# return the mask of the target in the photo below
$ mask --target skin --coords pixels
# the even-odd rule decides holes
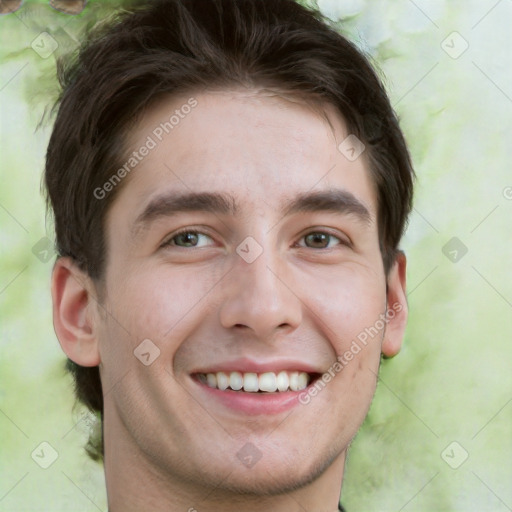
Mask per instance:
[[[64,352],[81,366],[99,365],[104,395],[105,471],[110,512],[146,510],[248,511],[332,511],[337,509],[347,448],[367,414],[375,389],[381,354],[392,356],[399,352],[407,317],[405,293],[405,258],[401,252],[387,277],[384,272],[377,231],[376,196],[364,153],[352,163],[336,148],[348,134],[344,121],[330,105],[322,105],[322,110],[260,90],[236,89],[195,93],[199,105],[152,150],[126,179],[106,218],[107,266],[101,290],[67,258],[58,259],[52,277],[55,329]],[[215,402],[191,376],[191,372],[242,356],[263,362],[293,359],[311,365],[321,373],[327,371],[364,329],[373,326],[391,304],[401,304],[401,311],[306,405],[298,405],[283,413],[248,415]],[[157,218],[133,237],[133,226],[139,214],[156,195],[171,191],[229,192],[237,199],[241,212],[235,216],[205,212],[188,212]],[[282,217],[282,203],[303,192],[329,190],[335,188],[350,192],[368,209],[370,220],[363,223],[357,216],[323,211],[299,213]],[[189,96],[164,98],[147,110],[131,134],[131,147],[139,148],[157,125],[188,100]],[[132,353],[143,339],[150,339],[161,352],[150,366],[143,365]],[[250,235],[264,250],[251,264],[241,258],[235,248]],[[246,444],[262,456],[251,468],[242,464],[236,454]],[[193,228],[204,233],[191,244],[172,237],[180,228]],[[319,241],[306,235],[327,230],[333,237]]]

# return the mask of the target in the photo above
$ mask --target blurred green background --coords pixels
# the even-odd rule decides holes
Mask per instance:
[[[368,417],[354,441],[349,454],[342,496],[347,511],[512,511],[512,280],[509,268],[512,257],[512,170],[510,154],[512,139],[512,68],[511,39],[512,1],[384,0],[319,0],[320,9],[370,56],[380,69],[408,140],[418,176],[414,210],[403,245],[409,260],[408,279],[410,318],[403,350],[396,358],[383,362],[378,390]],[[25,2],[17,12],[0,16],[0,128],[1,132],[0,185],[1,266],[0,273],[0,429],[1,433],[0,511],[106,511],[106,496],[102,466],[89,460],[83,449],[92,418],[75,407],[71,380],[64,372],[65,359],[53,331],[49,279],[54,256],[51,218],[47,220],[40,190],[46,143],[52,126],[48,111],[56,97],[55,57],[74,48],[88,27],[110,15],[121,3],[90,0],[82,13],[74,16],[53,10],[46,2]],[[46,470],[37,456],[43,448],[57,457]]]

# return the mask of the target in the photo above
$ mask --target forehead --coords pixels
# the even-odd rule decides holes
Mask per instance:
[[[297,194],[334,188],[346,190],[362,202],[373,217],[375,213],[376,200],[364,153],[352,162],[337,148],[349,134],[342,118],[331,105],[309,104],[268,91],[236,89],[212,91],[162,98],[147,110],[129,136],[129,148],[138,153],[136,162],[111,210],[129,207],[129,220],[133,223],[143,207],[153,198],[164,191],[174,190],[185,193],[196,192],[228,192],[237,199],[237,215],[263,214],[269,210],[282,213],[283,204],[291,202]]]

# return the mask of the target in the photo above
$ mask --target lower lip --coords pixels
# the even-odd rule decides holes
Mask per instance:
[[[214,399],[226,407],[237,412],[249,415],[263,415],[276,414],[287,411],[300,404],[299,399],[300,394],[307,392],[307,388],[298,392],[288,391],[284,392],[266,393],[255,393],[240,391],[227,390],[223,391],[216,388],[212,388],[194,379],[194,381],[209,397]]]

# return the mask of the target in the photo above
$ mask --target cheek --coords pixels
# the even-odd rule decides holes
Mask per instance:
[[[177,338],[188,328],[192,318],[196,317],[199,311],[203,311],[207,303],[206,299],[210,291],[221,277],[217,277],[217,272],[200,272],[186,268],[182,269],[161,267],[158,269],[149,267],[141,268],[125,273],[128,277],[111,283],[111,290],[115,290],[110,299],[112,315],[125,329],[121,334],[139,342],[147,338],[159,345],[168,344],[168,339]],[[162,350],[167,349],[166,345],[162,346]]]
[[[361,333],[374,326],[385,309],[385,282],[379,275],[369,269],[361,268],[354,266],[318,274],[303,280],[305,286],[304,290],[305,302],[317,315],[320,325],[324,326],[325,336],[330,339],[337,353],[347,350],[353,340],[364,337]]]
[[[113,278],[109,284],[109,294],[106,305],[108,311],[99,334],[101,362],[105,370],[103,380],[106,388],[110,389],[122,380],[126,384],[134,380],[145,381],[149,386],[148,374],[161,373],[166,380],[173,372],[173,363],[181,342],[189,335],[198,316],[205,315],[205,297],[212,286],[209,279],[200,279],[197,274],[184,271],[176,272],[139,268],[125,273],[126,279]],[[131,374],[125,379],[127,373]]]

